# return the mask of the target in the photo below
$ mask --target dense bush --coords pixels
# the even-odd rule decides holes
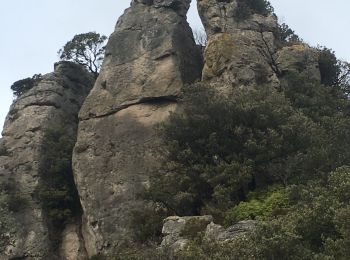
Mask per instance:
[[[321,170],[327,154],[323,154],[326,137],[324,129],[293,107],[284,94],[267,87],[254,89],[237,89],[230,99],[216,95],[203,85],[188,87],[183,101],[184,109],[181,113],[176,113],[172,115],[169,123],[163,127],[162,131],[166,145],[169,161],[162,172],[155,175],[151,182],[151,186],[148,192],[150,198],[165,205],[172,212],[179,215],[213,214],[220,223],[225,217],[226,211],[247,198],[249,191],[276,183],[286,184],[311,178]]]
[[[71,163],[72,151],[74,145],[74,141],[67,131],[66,129],[60,128],[46,130],[43,148],[45,151],[45,161],[43,165],[41,165],[42,183],[39,193],[46,213],[49,219],[54,226],[59,227],[78,214],[79,214],[81,209],[79,199],[74,183]]]
[[[137,209],[132,210],[129,217],[130,221],[129,220],[130,229],[133,230],[134,240],[139,243],[144,243],[157,242],[161,236],[162,232],[163,220],[167,216],[166,212],[163,208],[157,207],[154,205],[145,206]]]
[[[350,87],[350,64],[346,62],[340,60],[336,58],[334,51],[325,47],[319,47],[319,67],[321,75],[321,79],[322,83],[326,85],[340,88],[346,95],[348,98]]]
[[[273,12],[273,8],[269,2],[270,1],[264,0],[238,0],[237,3],[237,7],[235,11],[235,16],[238,20],[242,20],[246,19],[251,15],[255,13],[267,16],[269,14]]]
[[[278,25],[277,29],[275,33],[276,40],[277,42],[276,43],[278,47],[281,47],[298,43],[302,42],[302,40],[287,24],[283,23]]]
[[[18,97],[20,96],[32,88],[39,83],[42,79],[42,78],[41,74],[36,74],[32,77],[26,78],[15,82],[11,85],[11,89],[16,97]]]
[[[239,221],[244,220],[251,219],[266,220],[270,219],[275,216],[283,215],[287,211],[288,207],[288,199],[286,195],[285,188],[282,186],[271,186],[267,190],[259,191],[255,191],[248,194],[248,200],[240,202],[240,203],[229,211],[225,221],[227,225],[233,224]]]

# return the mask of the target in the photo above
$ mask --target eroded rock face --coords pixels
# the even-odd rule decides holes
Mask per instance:
[[[208,44],[205,53],[205,63],[203,71],[203,80],[208,81],[219,90],[228,94],[233,87],[252,86],[267,84],[271,84],[275,86],[279,86],[278,75],[278,68],[275,59],[276,50],[274,33],[277,28],[277,18],[273,15],[263,16],[265,15],[254,14],[244,19],[237,19],[237,1],[198,0],[198,10],[208,36]]]
[[[228,242],[233,240],[253,230],[256,226],[257,222],[253,220],[243,220],[227,228],[225,228],[222,226],[217,224],[211,223],[207,226],[205,231],[204,238],[209,241],[224,242]]]
[[[162,231],[163,239],[160,247],[172,250],[174,252],[185,250],[189,243],[200,236],[202,236],[204,240],[217,243],[222,243],[229,242],[253,230],[256,226],[257,222],[253,220],[247,220],[241,221],[227,228],[217,224],[213,223],[213,218],[210,214],[205,216],[190,216],[186,217],[172,216],[165,219],[164,222]]]
[[[46,221],[46,217],[38,193],[41,182],[41,174],[40,167],[45,161],[45,150],[41,149],[45,141],[45,133],[46,129],[63,128],[66,134],[72,137],[72,141],[76,139],[77,119],[78,112],[83,101],[92,87],[94,80],[92,76],[80,66],[67,62],[55,63],[55,71],[44,76],[41,82],[16,100],[12,106],[6,120],[0,143],[1,150],[0,157],[0,191],[2,200],[0,214],[5,213],[0,218],[6,222],[0,224],[1,233],[6,235],[0,237],[0,259],[9,259],[13,258],[24,259],[50,259],[53,253],[49,239],[49,229]]]
[[[185,217],[173,216],[169,217],[164,220],[164,224],[162,229],[163,239],[161,245],[161,247],[165,248],[169,248],[175,252],[177,252],[185,249],[191,239],[195,238],[199,232],[204,232],[209,224],[213,222],[213,218],[210,214],[205,216],[191,216]]]
[[[166,120],[171,112],[178,108],[177,99],[184,84],[191,83],[200,78],[201,70],[201,55],[194,42],[191,30],[186,20],[186,14],[191,0],[134,0],[117,23],[115,32],[111,36],[107,45],[105,58],[100,75],[92,91],[85,102],[80,113],[79,132],[73,159],[75,176],[84,213],[83,221],[84,237],[89,256],[99,253],[110,253],[121,244],[134,241],[129,222],[129,210],[139,208],[143,203],[136,195],[148,184],[149,174],[158,170],[163,160],[158,152],[161,142],[154,127]]]
[[[298,44],[294,44],[290,46],[283,47],[282,49],[277,51],[276,57],[276,61],[279,67],[279,69],[282,75],[290,72],[299,73],[304,75],[314,80],[321,81],[321,77],[318,62],[319,56],[319,52],[314,48],[312,48],[306,44],[300,43]]]

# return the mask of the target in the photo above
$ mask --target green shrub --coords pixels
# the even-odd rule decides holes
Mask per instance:
[[[198,219],[192,218],[193,219],[189,219],[186,223],[185,226],[181,232],[180,235],[182,237],[190,239],[194,239],[198,237],[201,237],[206,229],[207,225],[209,224],[207,220],[202,219]]]
[[[54,129],[47,129],[44,138],[45,143],[44,143],[42,148],[45,152],[43,163],[40,165],[40,169],[42,182],[38,191],[43,207],[50,222],[53,226],[59,230],[66,222],[79,215],[81,211],[80,203],[74,181],[72,169],[72,152],[75,141],[68,129],[60,128]]]
[[[39,83],[42,79],[42,75],[40,74],[35,74],[30,78],[26,78],[15,82],[11,85],[11,89],[16,97],[18,97],[22,95],[29,90]]]
[[[293,44],[302,42],[302,40],[287,24],[283,23],[282,24],[278,24],[277,31],[275,32],[275,36],[277,41],[277,45],[280,47],[291,45]]]
[[[273,183],[286,183],[304,178],[308,178],[317,172],[321,163],[318,151],[323,148],[322,129],[293,107],[283,94],[269,87],[250,89],[237,89],[231,98],[225,98],[214,93],[204,85],[190,87],[185,90],[184,109],[181,113],[174,113],[171,117],[169,123],[163,126],[161,132],[165,141],[168,157],[168,162],[164,167],[163,171],[155,174],[151,179],[151,185],[148,191],[149,198],[164,204],[173,214],[184,215],[213,214],[220,223],[225,217],[226,211],[247,198],[249,191],[258,188],[263,188]]]
[[[242,220],[251,219],[267,220],[274,216],[277,216],[283,214],[287,211],[288,205],[288,199],[286,195],[285,188],[280,186],[275,187],[271,187],[267,190],[260,192],[251,192],[248,196],[248,200],[241,202],[231,210],[229,212],[226,221],[228,226],[229,225]]]
[[[241,0],[237,1],[237,7],[235,13],[235,17],[239,20],[243,20],[247,19],[251,15],[255,13],[260,14],[266,16],[271,13],[273,12],[273,8],[269,2],[270,1],[264,0]]]
[[[135,242],[144,243],[154,241],[152,242],[158,241],[161,236],[162,232],[163,221],[167,216],[165,210],[161,208],[157,208],[154,204],[153,206],[146,206],[139,209],[135,209],[130,212],[130,224],[129,222],[130,228],[133,230]]]

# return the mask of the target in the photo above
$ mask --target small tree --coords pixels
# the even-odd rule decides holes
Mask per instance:
[[[40,74],[36,74],[31,77],[19,80],[15,82],[11,85],[11,89],[16,97],[18,97],[20,96],[32,88],[39,83],[42,79],[42,75]]]
[[[296,33],[295,35],[295,31],[290,28],[286,23],[281,23],[283,24],[279,24],[277,29],[276,34],[277,39],[282,45],[286,45],[295,43],[302,42],[302,40]]]
[[[61,60],[67,60],[75,62],[85,67],[97,77],[104,57],[106,36],[100,34],[95,32],[88,32],[90,33],[79,34],[74,36],[73,39],[66,43],[63,48],[58,51],[59,56]]]

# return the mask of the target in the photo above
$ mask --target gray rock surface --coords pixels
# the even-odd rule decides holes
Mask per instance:
[[[213,217],[209,215],[205,216],[189,216],[185,217],[173,216],[169,217],[164,220],[163,229],[162,228],[163,239],[160,247],[172,250],[174,252],[185,250],[189,242],[197,237],[202,236],[206,240],[220,243],[229,242],[254,229],[256,225],[256,221],[248,220],[241,221],[227,228],[217,224],[213,223]]]
[[[163,239],[161,245],[161,247],[165,248],[169,248],[175,252],[183,250],[189,242],[191,238],[193,238],[197,236],[199,232],[205,232],[208,225],[213,222],[213,217],[209,215],[205,216],[191,216],[185,217],[173,216],[169,217],[164,220],[163,229],[162,228]]]
[[[275,63],[276,50],[274,33],[277,28],[277,18],[273,15],[265,16],[257,14],[253,14],[245,19],[239,21],[236,16],[237,1],[201,0],[198,3],[198,10],[208,36],[208,44],[205,53],[205,63],[203,71],[203,80],[211,83],[216,89],[230,95],[230,89],[237,87],[270,84],[277,87],[279,84],[278,77],[278,68]]]
[[[282,74],[289,72],[294,72],[302,74],[318,81],[321,81],[321,77],[318,62],[319,55],[318,51],[314,48],[312,48],[306,44],[299,43],[301,44],[294,44],[290,46],[283,47],[282,49],[277,51],[276,57],[276,61],[280,70]]]
[[[99,253],[111,253],[121,244],[133,241],[133,235],[129,223],[129,211],[138,207],[144,203],[136,195],[147,185],[149,174],[159,169],[162,159],[158,152],[161,142],[154,128],[160,123],[165,122],[171,112],[177,108],[177,99],[184,84],[193,82],[200,78],[201,70],[201,55],[194,42],[191,30],[186,20],[186,14],[191,0],[134,0],[117,23],[115,31],[111,36],[107,45],[105,58],[100,75],[92,91],[86,100],[80,113],[79,133],[73,158],[74,172],[84,213],[83,221],[84,237],[89,256]]]
[[[15,100],[6,119],[0,143],[0,190],[1,199],[0,206],[0,222],[1,233],[6,235],[0,237],[0,259],[8,259],[18,257],[18,259],[47,259],[53,254],[49,238],[49,228],[45,219],[45,213],[38,195],[38,188],[41,182],[41,174],[40,167],[45,161],[45,151],[41,148],[45,140],[45,130],[63,126],[67,135],[74,139],[76,138],[77,120],[78,112],[83,101],[92,87],[94,80],[92,76],[80,66],[67,62],[55,63],[55,72],[43,76],[43,81]]]
[[[204,238],[210,241],[211,240],[218,242],[227,242],[236,238],[254,229],[256,225],[256,221],[250,220],[245,220],[237,223],[225,229],[225,228],[219,225],[213,223],[213,222],[208,225],[205,232]]]

